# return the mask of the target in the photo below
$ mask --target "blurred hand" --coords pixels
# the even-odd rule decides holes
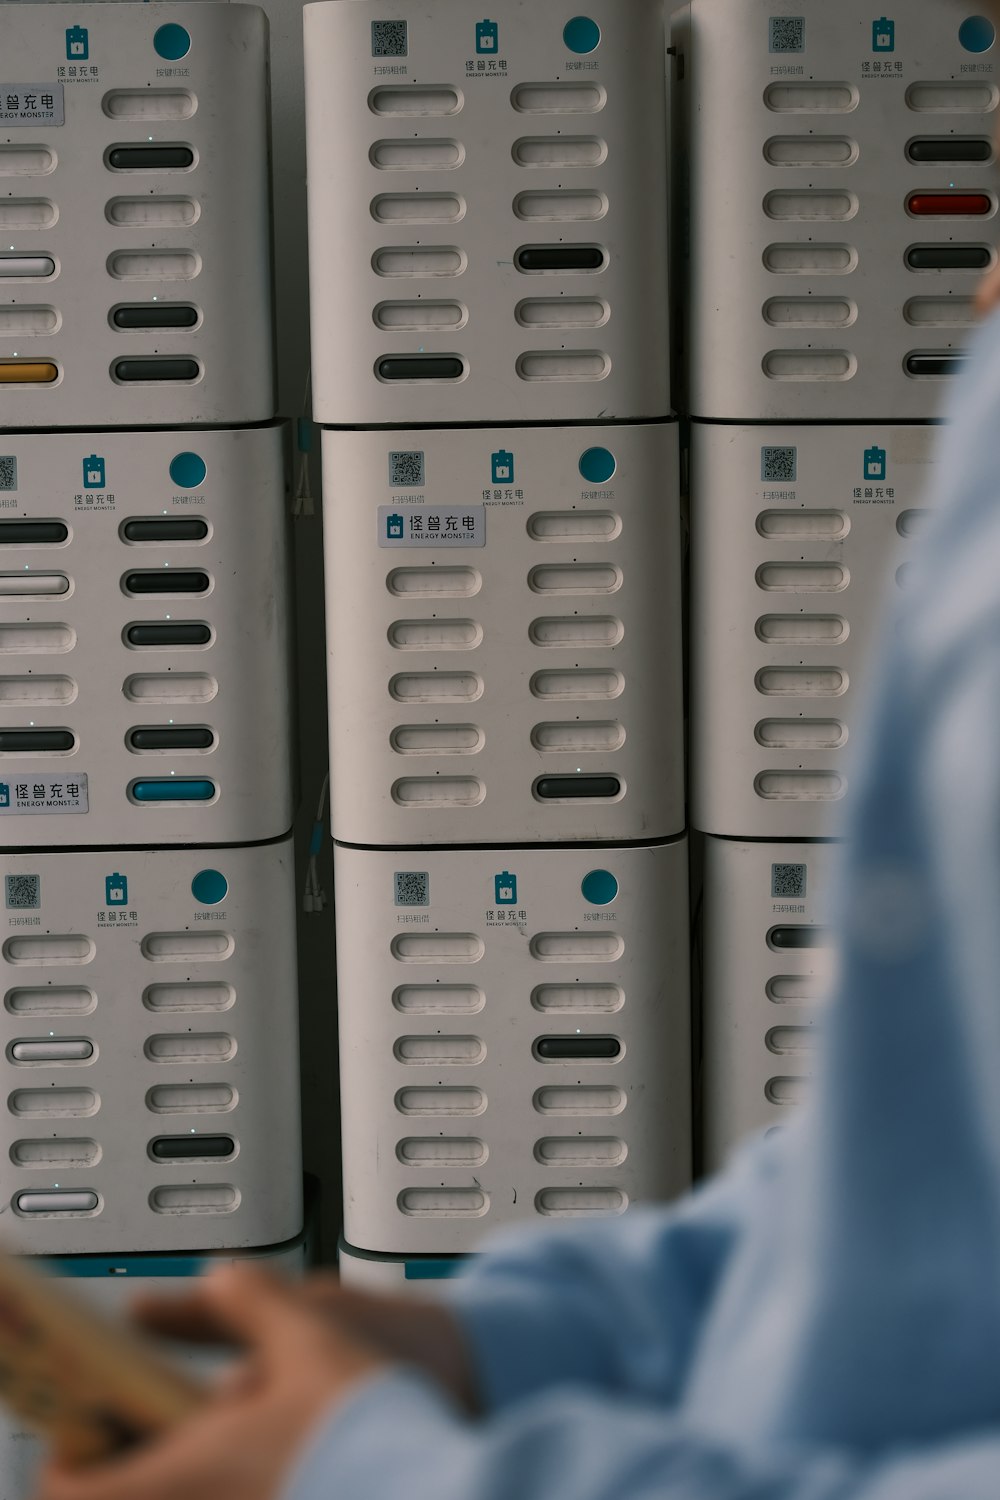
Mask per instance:
[[[976,301],[979,314],[983,317],[987,317],[1000,302],[1000,263],[982,278],[978,288]]]
[[[179,1305],[170,1332],[180,1327],[202,1339],[215,1336],[244,1347],[244,1357],[207,1396],[199,1414],[162,1437],[113,1461],[73,1470],[52,1462],[41,1473],[36,1500],[275,1500],[289,1476],[303,1442],[333,1404],[389,1362],[339,1317],[316,1317],[317,1299],[302,1296],[302,1287],[287,1285],[256,1269],[237,1264],[209,1274]],[[146,1319],[165,1327],[172,1320],[162,1305]]]
[[[347,1335],[354,1335],[386,1359],[415,1365],[438,1382],[460,1404],[472,1413],[479,1409],[470,1357],[459,1322],[445,1307],[404,1296],[377,1295],[345,1289],[334,1273],[316,1273],[289,1288],[290,1294],[309,1317],[319,1317]],[[192,1296],[177,1298],[144,1298],[135,1304],[134,1312],[145,1327],[165,1337],[192,1342],[225,1342],[228,1336],[225,1328],[211,1318],[196,1288]]]

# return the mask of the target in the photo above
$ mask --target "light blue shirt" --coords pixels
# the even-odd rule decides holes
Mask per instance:
[[[960,381],[940,456],[940,489],[913,574],[894,609],[868,717],[867,744],[855,762],[855,812],[840,882],[841,962],[814,1102],[790,1131],[751,1146],[726,1174],[671,1209],[639,1211],[609,1225],[505,1237],[447,1292],[467,1331],[483,1395],[484,1417],[471,1421],[419,1373],[398,1368],[365,1384],[334,1412],[303,1454],[285,1500],[875,1500],[997,1500],[1000,1495],[1000,319],[978,332],[971,369]]]

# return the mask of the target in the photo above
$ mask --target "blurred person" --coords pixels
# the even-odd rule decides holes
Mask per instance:
[[[1000,321],[1000,269],[985,282],[968,372],[958,380],[941,454],[939,493],[914,570],[887,630],[855,786],[855,806],[840,882],[840,966],[814,1098],[790,1129],[750,1145],[727,1172],[670,1209],[636,1211],[612,1225],[502,1236],[436,1304],[350,1293],[322,1276],[295,1288],[241,1266],[208,1276],[185,1300],[145,1306],[145,1321],[165,1334],[237,1341],[245,1356],[193,1419],[162,1440],[93,1469],[45,1468],[36,1500],[672,1500],[996,1500],[1000,1492]]]

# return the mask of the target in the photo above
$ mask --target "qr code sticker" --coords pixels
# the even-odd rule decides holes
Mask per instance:
[[[429,872],[419,872],[405,871],[395,873],[395,905],[400,906],[429,906]]]
[[[803,900],[806,896],[807,878],[807,868],[806,864],[774,863],[772,867],[772,898]]]
[[[15,455],[0,455],[0,491],[13,491],[17,489],[17,461]]]
[[[36,874],[5,875],[5,888],[6,908],[11,909],[40,909],[40,876]]]
[[[802,53],[805,49],[805,17],[771,17],[769,25],[770,31],[770,53]]]
[[[763,447],[761,451],[761,477],[764,482],[781,483],[794,483],[797,478],[797,447]]]
[[[425,482],[425,454],[421,451],[395,451],[389,453],[389,471],[390,485],[394,487],[422,487]]]
[[[372,22],[372,56],[377,57],[406,57],[408,53],[407,22],[403,20],[382,20]]]

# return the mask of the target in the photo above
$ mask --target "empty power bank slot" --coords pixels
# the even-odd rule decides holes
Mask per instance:
[[[22,1139],[14,1142],[10,1150],[10,1158],[15,1166],[27,1168],[80,1168],[92,1166],[101,1160],[102,1150],[96,1141],[86,1138],[54,1137],[50,1139]]]
[[[146,1097],[147,1107],[151,1112],[188,1114],[193,1113],[225,1112],[234,1108],[238,1097],[234,1089],[226,1084],[210,1084],[188,1085],[166,1084],[150,1089]]]
[[[118,360],[113,367],[113,377],[121,383],[141,382],[189,382],[198,379],[201,367],[197,360],[184,357],[150,357]]]
[[[8,676],[0,676],[0,709],[22,705],[29,711],[35,707],[60,705],[71,703],[77,698],[78,684],[68,676],[49,676],[30,672]]]
[[[207,624],[200,622],[169,622],[165,623],[139,623],[129,626],[126,632],[126,642],[134,647],[192,647],[207,645],[211,639],[211,629]]]
[[[524,246],[515,255],[515,265],[521,272],[593,272],[602,270],[606,263],[605,251],[596,246],[551,245],[547,246]]]
[[[987,269],[992,264],[992,253],[987,246],[942,244],[910,247],[906,255],[906,264],[912,270],[966,270],[979,271]]]
[[[534,790],[537,798],[544,800],[585,799],[613,799],[618,797],[622,791],[620,779],[610,775],[563,775],[542,777],[536,782]]]
[[[24,729],[0,729],[0,753],[53,753],[70,751],[75,747],[76,739],[71,731],[63,729],[40,729],[32,727]]]
[[[537,1057],[546,1061],[609,1060],[618,1058],[621,1053],[621,1043],[616,1037],[604,1035],[585,1036],[581,1035],[547,1036],[539,1039],[534,1046]]]
[[[967,356],[960,352],[942,351],[933,353],[912,354],[907,357],[905,364],[906,374],[917,377],[947,377],[959,374],[967,363]]]
[[[9,336],[46,336],[56,333],[62,325],[62,314],[51,306],[43,304],[12,304],[0,308],[0,335]],[[3,233],[3,201],[0,199],[0,233]]]
[[[391,356],[381,359],[376,366],[378,378],[385,381],[458,380],[463,376],[465,367],[462,358],[454,355],[416,355],[412,356]]]
[[[92,1059],[94,1052],[93,1042],[85,1038],[52,1038],[39,1040],[24,1040],[13,1043],[10,1049],[10,1058],[18,1063],[48,1064],[86,1062]]]
[[[993,199],[988,193],[930,192],[918,192],[910,195],[907,200],[907,210],[912,216],[949,217],[968,217],[989,215],[993,209]]]
[[[194,327],[198,321],[198,311],[193,305],[179,303],[149,303],[122,306],[115,309],[112,316],[113,326],[123,330],[187,329]]]
[[[60,966],[89,964],[93,959],[96,951],[95,943],[88,937],[80,934],[47,934],[17,936],[6,939],[2,947],[2,956],[7,963],[29,965],[33,967],[44,965]]]
[[[147,595],[156,594],[171,595],[180,593],[199,594],[207,592],[210,586],[209,574],[196,570],[171,570],[163,569],[129,573],[124,578],[124,588],[127,593],[135,595]]]
[[[28,385],[33,384],[49,384],[56,381],[59,373],[57,365],[48,361],[8,360],[0,360],[0,384]]]
[[[0,256],[0,278],[22,279],[31,278],[43,279],[52,277],[56,270],[54,259],[47,254],[8,254]]]
[[[86,987],[66,985],[47,985],[35,987],[19,987],[9,990],[4,998],[5,1009],[11,1014],[33,1018],[91,1014],[97,1007],[97,998],[93,991]]]
[[[208,537],[208,524],[198,517],[161,518],[132,518],[123,523],[121,533],[124,540],[134,543],[182,542],[200,541]]]
[[[65,1214],[91,1214],[99,1208],[99,1197],[94,1191],[27,1191],[16,1195],[14,1202],[15,1211],[21,1214],[35,1213],[44,1215]]]
[[[239,1207],[241,1195],[238,1189],[228,1184],[192,1184],[156,1187],[149,1195],[149,1206],[154,1212],[173,1215],[188,1214],[220,1214],[231,1213]]]
[[[200,216],[200,204],[191,198],[160,195],[153,195],[146,197],[121,197],[110,199],[105,208],[105,216],[110,223],[118,225],[179,228],[188,227],[196,222]]]
[[[115,90],[107,94],[102,101],[102,109],[109,119],[147,120],[174,120],[190,118],[197,110],[197,102],[194,96],[185,90],[149,88],[138,90]]]
[[[989,162],[992,158],[992,146],[989,138],[975,137],[925,137],[912,140],[907,147],[907,157],[913,162],[919,164],[952,164]]]
[[[144,703],[205,703],[215,699],[219,690],[218,680],[206,673],[182,673],[169,670],[161,673],[136,674],[126,679],[122,688],[124,696],[131,702]]]
[[[48,148],[41,146],[20,146],[5,144],[0,146],[0,177],[23,176],[36,176],[50,173],[56,168],[56,158]]]
[[[135,781],[129,789],[129,799],[135,803],[211,802],[216,794],[216,788],[213,782],[207,780],[179,778]]]
[[[150,1153],[153,1158],[164,1161],[174,1161],[188,1159],[214,1159],[231,1157],[235,1151],[235,1140],[229,1135],[189,1135],[167,1136],[154,1139],[150,1144]]]
[[[111,169],[123,171],[186,170],[194,165],[194,152],[188,145],[139,144],[115,146],[107,154],[107,164]]]
[[[132,729],[127,738],[128,747],[135,751],[203,750],[212,748],[215,742],[214,732],[206,726],[151,726]]]
[[[70,582],[66,574],[47,574],[25,571],[14,574],[0,573],[0,597],[37,597],[69,594]]]
[[[783,951],[823,948],[830,947],[830,934],[827,928],[802,924],[773,927],[767,935],[768,946],[774,950]]]
[[[0,546],[60,544],[68,539],[68,528],[64,523],[57,521],[0,520]]]

